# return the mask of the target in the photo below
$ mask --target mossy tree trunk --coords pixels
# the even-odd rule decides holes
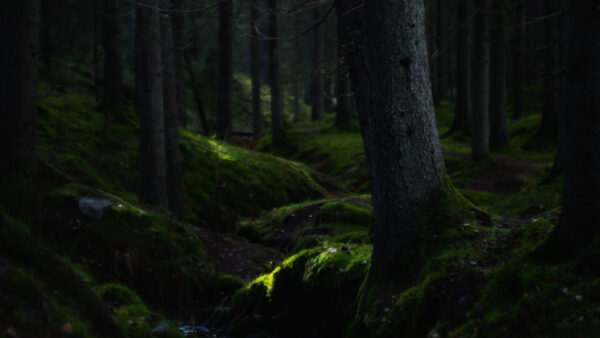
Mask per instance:
[[[542,120],[536,134],[537,139],[556,139],[558,135],[558,123],[560,107],[558,92],[559,84],[559,52],[558,45],[559,41],[558,20],[556,14],[558,7],[557,0],[548,0],[544,2],[544,11],[549,17],[545,19],[544,26],[544,38],[545,46],[543,58],[544,59],[543,90],[543,101]]]
[[[257,0],[249,1],[250,23],[250,53],[252,92],[252,105],[253,127],[253,136],[255,140],[260,139],[263,133],[262,122],[261,93],[260,68],[260,54],[259,41],[256,27],[258,18],[258,7]]]
[[[179,141],[179,108],[181,104],[178,92],[172,19],[169,9],[172,9],[171,4],[171,0],[160,0],[160,8],[168,10],[160,14],[161,36],[161,51],[163,75],[163,97],[164,117],[165,135],[166,179],[169,211],[182,217],[184,208],[184,198],[182,180],[181,155]]]
[[[123,69],[122,62],[122,50],[121,45],[122,41],[122,33],[120,16],[121,14],[121,4],[120,0],[104,0],[103,23],[103,38],[104,60],[104,78],[103,105],[105,110],[114,116],[118,115],[123,103],[123,97],[122,74]]]
[[[280,48],[278,40],[278,35],[277,0],[268,0],[269,16],[268,28],[270,40],[269,42],[270,62],[271,84],[271,111],[272,133],[272,143],[275,147],[283,145],[284,139],[284,121],[283,102],[280,69]]]
[[[469,134],[469,123],[471,112],[471,39],[472,33],[471,14],[471,0],[459,0],[456,6],[457,12],[457,19],[458,31],[456,36],[457,54],[457,58],[456,77],[457,81],[456,94],[456,103],[455,114],[452,126],[449,132],[461,131]]]
[[[224,0],[218,5],[219,27],[218,39],[219,43],[219,66],[218,93],[216,121],[216,127],[217,137],[221,140],[230,141],[232,125],[233,93],[233,0]]]
[[[369,169],[371,173],[374,209],[374,248],[370,275],[397,273],[403,278],[409,278],[419,269],[425,224],[422,215],[427,213],[445,190],[446,174],[436,124],[429,76],[423,1],[404,0],[367,1],[367,61],[369,66],[370,112],[370,154]]]
[[[514,111],[513,118],[518,119],[523,118],[523,71],[523,51],[525,47],[524,43],[525,29],[525,7],[522,0],[513,0],[512,5],[512,84],[511,82],[513,101],[513,109]]]
[[[322,120],[324,116],[324,99],[323,95],[324,89],[323,79],[321,67],[321,63],[323,54],[323,25],[319,24],[312,33],[312,44],[311,48],[312,70],[311,93],[312,119],[315,120]],[[322,9],[320,4],[313,9],[313,18],[315,22],[322,20]]]
[[[3,15],[0,21],[0,30],[2,34],[0,42],[0,156],[1,160],[0,169],[0,175],[18,176],[31,181],[36,169],[36,157],[35,150],[37,126],[37,109],[36,105],[38,70],[39,38],[40,13],[41,5],[39,0],[8,0],[3,2]],[[8,179],[4,182],[9,183]]]
[[[475,160],[482,160],[489,156],[490,127],[489,122],[490,74],[490,21],[489,17],[491,0],[477,0],[477,13],[475,16],[475,26],[473,60],[473,99],[473,117],[472,140],[472,158]]]
[[[163,206],[168,206],[166,187],[165,140],[162,81],[161,42],[158,7],[159,9],[159,0],[146,0],[137,2],[136,11],[135,56],[135,104],[138,111],[140,120],[141,174],[141,181],[140,202],[144,204]]]
[[[508,87],[509,49],[510,39],[508,27],[509,23],[508,9],[505,0],[493,0],[493,20],[491,32],[490,80],[490,148],[497,149],[508,141],[509,137],[508,124]]]
[[[598,233],[597,221],[600,217],[600,139],[597,134],[600,129],[600,33],[600,11],[596,0],[571,1],[568,13],[569,41],[566,105],[567,109],[564,117],[565,131],[564,137],[565,147],[563,206],[559,222],[550,239],[549,254],[556,257],[569,257],[584,250],[596,237]]]
[[[187,123],[186,111],[184,103],[184,85],[185,79],[184,75],[185,59],[184,55],[186,46],[186,16],[185,9],[187,8],[188,0],[172,0],[172,4],[173,12],[171,12],[173,36],[174,51],[175,79],[176,91],[178,106],[176,107],[179,118],[179,125],[185,127]]]

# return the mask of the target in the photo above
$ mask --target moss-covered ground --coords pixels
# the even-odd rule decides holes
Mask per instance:
[[[292,97],[285,97],[287,127],[285,146],[273,149],[268,134],[260,141],[256,152],[252,141],[240,148],[197,133],[194,125],[180,131],[185,193],[185,216],[177,219],[162,209],[139,205],[139,149],[137,116],[129,103],[118,117],[103,113],[93,99],[90,72],[67,63],[40,85],[38,158],[40,162],[35,215],[22,215],[11,199],[18,195],[11,190],[17,183],[6,182],[7,191],[0,200],[0,337],[101,337],[103,314],[127,337],[181,337],[184,332],[189,335],[301,337],[436,337],[595,336],[600,329],[600,295],[599,253],[593,250],[582,258],[555,264],[545,263],[532,254],[546,239],[559,218],[562,178],[547,179],[555,153],[553,141],[534,139],[539,120],[541,86],[526,88],[525,118],[510,121],[511,140],[484,162],[470,161],[470,137],[462,133],[446,134],[452,122],[453,104],[441,101],[436,110],[447,169],[452,183],[452,200],[439,204],[446,209],[427,215],[435,224],[428,235],[436,244],[413,279],[400,285],[390,283],[376,290],[366,290],[364,282],[370,267],[373,216],[367,168],[359,127],[337,129],[330,115],[322,122],[291,123]],[[246,77],[236,76],[235,129],[248,130],[250,84]],[[83,215],[77,204],[82,197],[102,198],[112,203],[98,220]],[[463,212],[451,209],[458,203],[474,215],[462,219]],[[301,102],[301,116],[308,118],[309,108]],[[68,276],[75,281],[61,285],[55,282]],[[100,311],[90,311],[90,304],[103,304]],[[262,101],[268,101],[268,87],[264,87]],[[434,217],[439,214],[450,215],[453,219]],[[460,221],[458,227],[444,226]]]

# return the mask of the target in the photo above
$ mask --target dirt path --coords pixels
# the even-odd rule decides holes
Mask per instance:
[[[538,161],[499,156],[494,158],[496,165],[493,171],[481,177],[476,178],[464,188],[471,190],[488,192],[500,195],[505,195],[515,193],[521,191],[526,185],[528,180],[543,177],[544,173],[543,164]],[[453,156],[458,158],[465,164],[471,161],[470,154],[448,151],[444,151],[444,154]],[[448,173],[451,178],[459,176],[462,172],[458,171]]]

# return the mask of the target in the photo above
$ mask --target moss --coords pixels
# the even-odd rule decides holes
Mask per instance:
[[[562,177],[558,177],[548,184],[539,185],[535,183],[527,187],[522,191],[511,195],[501,200],[490,208],[493,212],[510,217],[531,217],[543,213],[551,213],[556,214],[561,205],[561,201],[563,182]]]
[[[319,216],[320,216],[319,221],[322,223],[344,223],[364,225],[368,227],[372,225],[373,217],[372,212],[369,211],[345,202],[331,202],[321,206]]]
[[[297,252],[303,249],[315,247],[326,241],[364,243],[369,243],[370,226],[372,222],[372,214],[370,210],[370,195],[359,195],[336,199],[332,198],[289,205],[272,210],[258,219],[245,221],[240,223],[238,229],[239,234],[253,241],[276,247],[285,252]],[[353,232],[354,241],[351,237],[336,237]]]
[[[67,323],[71,326],[73,335],[85,338],[100,337],[82,312],[78,299],[74,299],[69,295],[48,287],[45,280],[22,264],[0,257],[0,291],[3,300],[0,306],[0,327],[2,327],[2,333],[8,333],[7,329],[11,328],[17,335],[36,337],[40,336],[61,337],[60,328]]]
[[[286,147],[272,150],[269,136],[265,137],[258,145],[258,149],[265,151],[272,151],[278,155],[287,157],[302,162],[334,179],[345,187],[358,192],[368,192],[368,175],[361,133],[357,131],[349,131],[332,128],[334,122],[322,122],[318,123],[301,123],[293,126],[286,131]]]
[[[245,311],[249,317],[257,315],[261,318],[271,318],[275,314],[284,314],[275,321],[271,320],[267,326],[272,333],[283,332],[296,332],[304,334],[318,333],[324,336],[328,333],[339,334],[353,313],[354,296],[369,267],[371,245],[351,245],[331,244],[302,251],[290,257],[270,273],[260,277],[238,292],[234,298],[232,308],[233,314]]]
[[[120,284],[114,283],[109,283],[111,284],[106,284],[100,287],[97,292],[103,301],[112,303],[114,306],[127,305],[139,305],[143,304],[143,303],[137,294],[125,286]]]

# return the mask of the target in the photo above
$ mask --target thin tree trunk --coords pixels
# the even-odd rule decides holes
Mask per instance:
[[[429,74],[424,21],[424,8],[422,0],[382,0],[367,2],[367,49],[370,74],[369,80],[371,136],[369,169],[373,180],[373,202],[375,218],[373,254],[369,276],[396,274],[403,278],[411,278],[420,266],[420,255],[424,249],[422,235],[426,226],[423,220],[423,214],[427,213],[444,191],[446,176],[441,147],[437,131]]]
[[[444,26],[445,8],[447,1],[440,1],[436,4],[435,21],[436,30],[435,34],[437,42],[436,43],[437,52],[436,65],[437,78],[436,83],[437,88],[436,92],[438,95],[438,100],[444,100],[447,98],[446,93],[447,88],[446,84],[447,78],[447,72],[445,65],[445,60],[447,57],[447,52],[445,44],[445,38],[444,36],[446,27]]]
[[[352,124],[352,112],[351,101],[352,93],[348,68],[344,59],[345,58],[340,58],[340,62],[338,74],[337,99],[336,122],[336,126],[347,127]]]
[[[0,156],[2,160],[0,166],[0,174],[19,176],[31,182],[36,169],[36,161],[35,150],[37,126],[37,109],[36,105],[38,70],[40,13],[41,5],[39,0],[4,0],[3,16],[0,20],[2,36],[0,43]]]
[[[259,40],[256,27],[258,16],[257,0],[249,1],[250,11],[250,39],[251,51],[250,55],[251,61],[252,98],[253,133],[254,140],[257,140],[261,138],[263,133],[263,125],[261,101],[260,61],[260,55]]]
[[[507,7],[504,0],[492,0],[493,4],[493,21],[491,33],[490,80],[490,148],[497,149],[508,141],[509,136],[508,129],[508,56],[508,49],[510,42],[508,27],[509,24]]]
[[[558,145],[557,154],[549,176],[550,180],[564,172],[566,147],[565,149],[565,117],[568,112],[567,102],[566,98],[567,92],[567,79],[566,72],[567,68],[568,36],[568,17],[566,13],[569,7],[569,0],[559,0],[559,10],[564,13],[558,17],[559,22],[558,26],[559,32],[559,58],[560,62],[559,79],[559,94],[558,94],[560,105],[558,131]]]
[[[490,76],[490,24],[489,20],[490,6],[490,0],[478,0],[478,12],[475,17],[475,31],[474,40],[473,63],[474,80],[473,85],[473,118],[472,141],[472,158],[475,160],[481,160],[489,157],[489,137],[490,133],[489,118],[489,100],[490,94],[489,90]]]
[[[221,140],[230,141],[232,125],[233,93],[233,0],[225,0],[220,3],[218,8],[219,16],[219,76],[216,125],[217,138]]]
[[[351,89],[356,95],[354,101],[356,105],[357,113],[362,136],[367,163],[370,163],[370,144],[371,142],[369,116],[370,107],[369,100],[369,85],[368,68],[366,62],[366,53],[367,51],[365,25],[365,0],[335,0],[336,9],[338,18],[338,32],[340,45],[347,63],[351,81]]]
[[[543,103],[542,120],[536,135],[537,139],[555,139],[558,135],[558,122],[560,106],[558,94],[559,80],[559,55],[558,42],[559,38],[558,25],[558,20],[553,16],[546,19],[544,25],[544,40],[546,48],[544,50],[544,76]],[[557,0],[546,0],[544,6],[546,15],[551,15],[555,14],[558,8],[557,4]]]
[[[292,66],[294,70],[293,79],[293,91],[294,99],[293,108],[294,122],[298,122],[301,120],[300,101],[301,89],[300,91],[301,83],[301,75],[304,70],[303,65],[302,49],[301,38],[299,37],[294,40],[294,49],[293,64]],[[297,36],[301,33],[301,28],[302,15],[297,14],[294,19],[294,35]]]
[[[136,58],[135,71],[135,104],[140,116],[141,158],[141,183],[140,202],[144,204],[162,206],[167,207],[168,203],[166,187],[165,141],[162,84],[161,41],[158,9],[159,5],[158,0],[144,0],[137,3],[136,12],[136,47],[135,54]]]
[[[99,86],[100,80],[99,82],[98,51],[98,17],[98,3],[97,5],[98,0],[93,0],[92,12],[93,28],[93,34],[92,49],[93,59],[94,93],[95,101],[99,103]]]
[[[270,66],[271,80],[271,105],[272,137],[272,145],[276,147],[283,145],[285,135],[284,132],[284,123],[282,90],[280,76],[280,55],[279,44],[277,39],[278,33],[277,6],[277,0],[268,0],[269,16],[269,36],[271,37],[270,44],[270,58],[271,62]]]
[[[438,15],[437,16],[438,8],[438,0],[429,0],[430,3],[429,8],[428,18],[429,38],[429,59],[432,88],[432,91],[435,105],[439,102],[440,98],[440,94],[438,91],[438,86],[439,74],[437,64],[438,54],[439,50],[438,31],[437,25]]]
[[[186,45],[186,13],[184,12],[187,6],[188,0],[172,0],[172,5],[173,11],[171,15],[172,19],[174,51],[174,55],[175,75],[177,100],[178,106],[176,107],[179,118],[179,124],[184,127],[187,125],[187,121],[184,96],[184,84],[185,80],[184,71],[185,63],[184,56]]]
[[[103,23],[104,73],[104,82],[103,103],[104,109],[116,116],[118,115],[123,103],[122,70],[122,50],[121,45],[122,33],[120,15],[120,0],[104,0]]]
[[[189,79],[195,103],[198,111],[198,115],[201,123],[201,127],[205,135],[210,135],[210,126],[207,119],[199,88],[199,84],[196,77],[193,67],[192,61],[188,51],[184,51],[184,56],[185,64]]]
[[[161,23],[161,39],[162,43],[161,50],[163,69],[163,99],[164,115],[165,137],[166,179],[169,210],[176,215],[183,216],[184,210],[184,197],[182,181],[181,155],[179,141],[179,125],[180,113],[178,109],[182,105],[179,101],[178,88],[177,82],[172,20],[168,12],[161,13],[160,25]],[[162,9],[171,9],[171,0],[161,0],[160,3]]]
[[[457,73],[457,93],[455,114],[453,123],[451,128],[449,134],[455,131],[461,131],[465,133],[469,133],[469,123],[471,112],[471,30],[471,0],[458,0],[457,7],[457,18],[458,32],[456,36],[457,52],[457,65],[456,69]]]
[[[523,117],[523,81],[524,83],[523,74],[523,51],[525,47],[524,43],[525,27],[525,11],[524,0],[513,0],[513,32],[512,36],[513,40],[512,45],[512,87],[514,118],[519,119]]]
[[[593,0],[570,1],[569,14],[569,44],[566,105],[567,111],[563,119],[565,126],[565,153],[563,205],[559,222],[545,247],[547,254],[558,259],[567,259],[585,250],[597,237],[599,229],[595,221],[600,219],[600,139],[597,134],[600,129],[600,33],[600,14],[597,1]]]
[[[313,62],[312,67],[312,82],[311,89],[312,93],[311,97],[312,113],[312,120],[322,120],[324,116],[324,100],[323,96],[324,88],[321,65],[321,61],[323,54],[322,50],[323,40],[323,30],[322,24],[315,28],[312,34],[312,53],[311,57]],[[322,11],[320,6],[313,8],[314,20],[315,22],[322,19]]]

